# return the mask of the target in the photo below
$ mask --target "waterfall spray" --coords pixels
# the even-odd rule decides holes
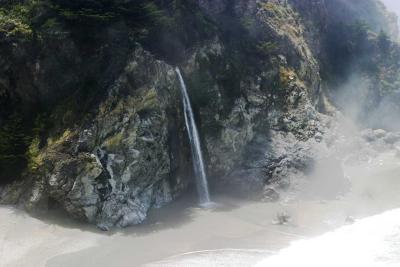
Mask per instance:
[[[210,203],[210,199],[207,178],[204,166],[204,163],[201,149],[199,136],[190,101],[186,86],[182,76],[179,68],[177,67],[175,70],[178,76],[180,83],[183,104],[185,121],[191,147],[194,170],[196,177],[196,184],[199,197],[200,204],[203,205]]]

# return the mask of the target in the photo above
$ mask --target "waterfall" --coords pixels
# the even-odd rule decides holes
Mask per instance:
[[[184,112],[185,121],[191,147],[194,170],[196,178],[196,184],[200,202],[202,205],[210,203],[210,199],[207,180],[202,153],[201,149],[199,136],[190,101],[186,86],[182,76],[179,68],[178,67],[175,69],[178,76],[180,83]]]

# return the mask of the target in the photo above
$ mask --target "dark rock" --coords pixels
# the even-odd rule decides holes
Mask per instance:
[[[392,30],[391,23],[380,9],[370,10],[378,2],[371,0],[350,2],[341,0],[324,1],[278,0],[265,1],[245,0],[202,0],[181,12],[196,12],[182,15],[192,27],[190,32],[180,27],[171,30],[178,38],[166,38],[172,47],[178,47],[179,56],[158,45],[156,35],[166,36],[165,28],[151,26],[138,29],[124,15],[118,16],[118,22],[104,22],[106,26],[94,30],[93,40],[72,25],[59,25],[57,36],[32,43],[8,37],[0,40],[0,125],[10,117],[9,109],[25,116],[27,132],[18,132],[17,136],[24,146],[17,154],[25,159],[23,166],[28,165],[20,180],[1,187],[0,202],[24,205],[28,210],[43,209],[50,200],[55,201],[72,216],[94,224],[104,230],[141,223],[151,208],[158,208],[171,201],[185,190],[191,182],[190,146],[186,136],[179,87],[172,64],[180,66],[188,88],[200,134],[208,173],[228,190],[277,201],[285,190],[299,187],[300,181],[326,187],[318,193],[331,196],[345,190],[346,184],[338,162],[327,152],[335,143],[331,121],[318,111],[335,114],[324,77],[331,76],[330,69],[338,64],[323,42],[342,19],[342,9],[351,15],[345,21],[350,24],[362,18],[374,23],[373,28]],[[381,147],[394,146],[400,139],[399,135],[375,130],[364,134],[365,139]],[[175,23],[175,16],[160,3],[160,14],[169,14]],[[365,41],[377,52],[376,41],[372,37]],[[49,114],[47,124],[39,120],[42,111]],[[335,166],[329,176],[323,170],[329,165]],[[346,35],[344,47],[353,42]],[[205,24],[209,33],[198,32]],[[284,223],[289,219],[282,215],[279,220]],[[156,51],[157,57],[142,47]],[[338,66],[354,66],[350,62]],[[364,17],[372,12],[375,18]],[[141,45],[134,40],[143,40]]]
[[[277,225],[286,225],[290,223],[291,221],[291,216],[285,212],[279,212],[276,216],[276,220],[275,218],[272,222],[272,224]]]
[[[279,193],[274,190],[274,189],[270,187],[266,187],[265,189],[264,187],[263,197],[264,195],[263,200],[269,202],[275,202],[279,201],[280,197]]]

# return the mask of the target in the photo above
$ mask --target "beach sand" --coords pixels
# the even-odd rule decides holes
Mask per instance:
[[[11,207],[0,207],[0,266],[46,266],[50,267],[91,266],[147,266],[151,267],[162,266],[205,266],[209,267],[218,266],[254,266],[257,262],[287,246],[293,241],[310,238],[338,228],[355,220],[400,207],[400,161],[395,153],[385,153],[371,161],[345,167],[345,172],[351,184],[351,191],[335,199],[289,198],[276,203],[268,203],[239,199],[223,194],[213,197],[216,204],[215,209],[202,209],[197,207],[195,198],[185,196],[164,208],[152,211],[144,225],[105,232],[101,232],[92,226],[76,222],[59,214],[51,214],[43,218],[34,218]],[[282,211],[290,216],[290,221],[283,226],[272,223]]]

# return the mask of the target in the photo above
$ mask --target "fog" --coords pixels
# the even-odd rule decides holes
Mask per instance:
[[[239,200],[228,196],[214,195],[214,200],[220,206],[211,210],[197,208],[197,201],[190,196],[185,197],[165,208],[152,213],[144,226],[110,232],[106,234],[61,216],[51,216],[44,219],[35,219],[20,211],[5,207],[0,207],[0,236],[2,243],[0,254],[1,259],[0,266],[52,266],[56,267],[69,266],[101,266],[192,267],[231,267],[276,266],[291,267],[295,262],[310,266],[332,266],[325,263],[327,257],[342,266],[348,267],[347,262],[355,263],[350,267],[361,266],[398,266],[398,257],[390,258],[392,265],[380,264],[381,257],[394,256],[393,251],[398,241],[398,236],[389,237],[392,229],[399,229],[398,221],[399,211],[382,216],[364,220],[366,216],[374,215],[395,208],[400,201],[400,183],[397,178],[400,171],[400,165],[396,152],[387,150],[376,157],[365,152],[343,162],[343,174],[351,183],[351,192],[338,195],[333,199],[319,195],[317,199],[311,199],[307,196],[294,198],[290,192],[278,203]],[[287,223],[281,224],[275,222],[276,216],[281,213],[287,213],[291,217]],[[328,166],[326,161],[321,164],[327,172],[338,172],[337,165]],[[378,247],[383,248],[372,255],[368,253]],[[313,188],[318,183],[311,183],[314,194],[318,188]],[[356,224],[349,227],[343,225],[350,224],[355,220]],[[331,230],[332,232],[320,237],[316,237]],[[337,176],[333,174],[328,177],[333,180]],[[353,247],[357,248],[353,253],[349,253]],[[342,242],[346,242],[346,247],[341,246]],[[358,264],[362,257],[363,265]],[[305,188],[307,194],[311,188]],[[363,258],[364,254],[372,257]]]
[[[340,266],[347,267],[400,266],[399,248],[400,240],[400,211],[397,206],[400,201],[400,129],[399,110],[400,90],[378,100],[370,78],[354,71],[344,82],[326,93],[327,102],[336,108],[330,117],[320,113],[321,121],[326,120],[330,126],[320,139],[300,140],[294,145],[311,149],[314,157],[306,171],[301,170],[290,182],[289,188],[274,188],[279,196],[279,200],[268,202],[263,200],[240,197],[222,190],[211,196],[216,205],[208,209],[200,208],[194,193],[188,192],[166,207],[152,210],[144,224],[126,229],[114,229],[107,233],[68,218],[63,214],[50,212],[46,217],[33,217],[12,207],[0,206],[0,267],[16,266],[61,267],[77,266],[94,267],[111,266],[180,267],[245,267]],[[390,10],[400,15],[400,0],[382,0]],[[293,160],[292,165],[303,162]],[[305,157],[300,153],[295,157]]]
[[[389,11],[396,13],[399,17],[400,13],[400,1],[398,0],[382,0],[387,7]]]
[[[369,78],[356,72],[349,76],[346,82],[342,84],[338,87],[331,91],[331,99],[335,106],[339,108],[344,115],[350,119],[361,129],[365,128],[382,129],[390,131],[400,131],[400,120],[397,118],[400,111],[398,104],[400,100],[400,88],[384,96],[379,96],[376,89]]]

